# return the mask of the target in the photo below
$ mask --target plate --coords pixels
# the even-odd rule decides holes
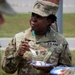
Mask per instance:
[[[31,63],[32,66],[41,67],[49,67],[54,65],[43,62],[37,61],[39,62],[36,61]],[[37,65],[37,63],[38,63],[38,64]]]
[[[50,74],[57,75],[61,73],[61,69],[62,70],[70,68],[74,70],[75,70],[75,67],[57,67],[53,69],[50,71]]]
[[[75,67],[69,67],[72,68],[74,71],[75,69]]]

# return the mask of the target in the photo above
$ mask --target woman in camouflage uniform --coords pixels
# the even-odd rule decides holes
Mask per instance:
[[[30,23],[31,28],[30,26],[30,28],[22,32],[16,34],[13,39],[12,39],[8,45],[8,47],[7,47],[5,52],[5,56],[3,60],[2,67],[4,71],[11,74],[17,71],[17,75],[39,75],[44,74],[42,75],[47,75],[51,74],[49,72],[53,67],[46,68],[48,67],[41,68],[41,67],[39,68],[31,66],[30,63],[34,60],[38,60],[45,61],[47,63],[53,64],[54,67],[62,65],[71,66],[72,64],[71,65],[72,60],[71,58],[71,54],[69,50],[68,44],[65,38],[61,34],[57,32],[49,26],[55,21],[56,21],[56,17],[55,15],[58,8],[58,5],[51,2],[43,1],[37,1],[34,6],[33,9],[31,16]],[[37,54],[35,58],[34,56],[30,50],[31,47]]]

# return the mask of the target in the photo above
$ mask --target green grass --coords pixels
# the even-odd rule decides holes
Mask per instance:
[[[0,37],[12,37],[17,33],[26,29],[29,27],[29,20],[30,14],[18,14],[15,16],[8,16],[4,15],[4,16],[6,20],[6,21],[2,26],[0,32]]]
[[[73,14],[74,13],[70,14],[64,14],[63,17],[63,35],[66,37],[75,37],[75,13]]]
[[[71,51],[73,63],[72,63],[74,67],[75,65],[75,50],[73,51]]]
[[[0,75],[18,75],[16,73],[12,74],[8,74],[4,72],[1,68],[1,63],[0,66]],[[73,62],[73,66],[75,66],[75,50],[73,50],[71,51]],[[0,51],[0,55],[3,55],[4,53],[4,51]]]
[[[17,33],[26,29],[30,26],[29,24],[30,14],[18,14],[15,16],[5,16],[4,14],[4,16],[6,20],[6,21],[2,26],[0,30],[0,37],[12,37]],[[63,35],[66,37],[75,37],[75,14],[63,14]]]

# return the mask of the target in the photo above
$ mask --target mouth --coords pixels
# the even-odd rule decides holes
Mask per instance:
[[[37,25],[33,22],[30,23],[32,27],[36,26]]]

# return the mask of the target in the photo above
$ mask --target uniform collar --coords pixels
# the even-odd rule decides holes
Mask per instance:
[[[45,34],[43,35],[47,35],[50,31],[51,30],[49,26]],[[32,32],[32,35],[36,36],[35,31],[34,30],[30,31]]]

